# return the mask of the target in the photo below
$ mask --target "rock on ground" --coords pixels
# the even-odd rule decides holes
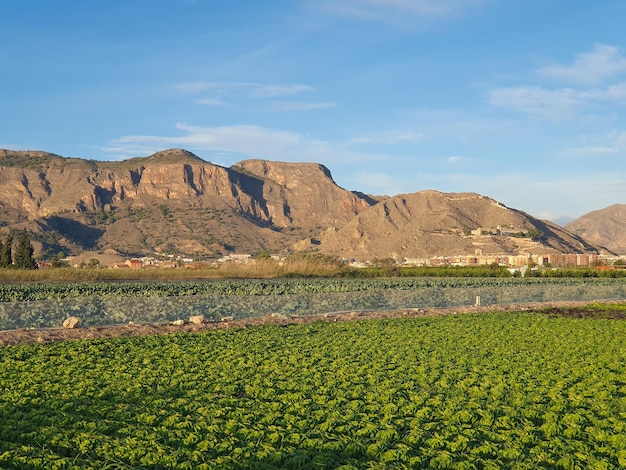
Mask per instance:
[[[78,327],[80,323],[80,319],[78,317],[72,316],[66,319],[65,319],[63,323],[63,327],[67,329],[74,329]]]

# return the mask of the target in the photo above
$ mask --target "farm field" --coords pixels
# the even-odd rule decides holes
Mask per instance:
[[[5,468],[462,468],[622,468],[626,463],[626,322],[617,320],[626,310],[623,304],[604,306],[597,304],[584,309],[569,309],[564,312],[500,312],[430,317],[261,327],[182,334],[8,347],[0,348],[0,467]]]
[[[626,299],[626,284],[623,278],[479,278],[461,278],[399,277],[350,279],[340,278],[312,279],[233,280],[146,282],[124,282],[0,284],[0,330],[24,328],[49,328],[60,327],[64,319],[71,315],[80,317],[82,326],[91,326],[134,323],[150,323],[167,322],[199,315],[215,321],[223,317],[250,318],[276,313],[289,316],[297,316],[356,310],[384,310],[431,307],[441,308],[473,305],[478,295],[483,305],[517,304],[530,302],[583,301]]]

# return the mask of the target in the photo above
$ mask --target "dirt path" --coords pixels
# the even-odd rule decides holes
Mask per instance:
[[[569,308],[590,305],[589,301],[574,302],[568,301],[533,303],[474,307],[436,308],[421,308],[385,311],[362,311],[331,313],[303,317],[299,316],[287,317],[280,315],[267,315],[263,317],[195,324],[188,323],[178,326],[170,324],[132,324],[87,327],[72,329],[24,329],[0,331],[0,346],[11,346],[26,343],[46,343],[70,340],[110,338],[124,336],[141,336],[178,333],[184,332],[189,333],[227,328],[245,328],[267,324],[287,325],[292,324],[303,324],[319,321],[333,322],[372,319],[419,317],[429,316],[496,311],[529,311],[553,308],[562,309],[567,312]],[[622,304],[626,301],[601,301],[607,304]]]

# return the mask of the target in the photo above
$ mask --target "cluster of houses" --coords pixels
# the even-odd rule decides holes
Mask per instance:
[[[526,254],[514,255],[498,254],[483,255],[479,250],[473,255],[441,256],[418,258],[406,258],[396,263],[402,266],[422,266],[426,267],[447,266],[473,266],[498,265],[517,269],[531,265],[556,268],[575,267],[600,267],[612,266],[619,260],[626,261],[624,258],[606,256],[594,254]],[[191,258],[171,255],[165,260],[152,257],[132,258],[113,264],[110,268],[117,269],[135,269],[156,268],[167,269],[174,268],[197,269],[215,268],[225,263],[247,263],[255,261],[252,255],[233,253],[212,261],[195,261]],[[366,267],[371,266],[372,262],[362,262],[343,260],[353,267]],[[271,257],[279,261],[277,256]]]
[[[472,256],[441,256],[425,258],[405,258],[403,264],[407,266],[476,266],[497,264],[498,265],[512,267],[522,267],[531,264],[539,266],[554,267],[587,267],[605,263],[610,258],[594,254],[532,254],[510,255],[503,254],[497,255],[485,255],[478,253]]]
[[[114,263],[110,268],[117,269],[136,269],[151,268],[168,269],[175,268],[198,269],[214,268],[224,263],[244,263],[252,261],[252,255],[248,254],[230,254],[210,262],[202,261],[196,261],[192,258],[170,255],[165,260],[152,257],[130,258],[123,262]]]

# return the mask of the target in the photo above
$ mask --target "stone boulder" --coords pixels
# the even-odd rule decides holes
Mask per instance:
[[[77,328],[80,324],[80,320],[78,317],[72,316],[64,320],[63,324],[63,328],[69,329],[73,329]]]
[[[189,322],[193,324],[202,324],[206,322],[207,321],[204,315],[194,315],[196,316],[192,316],[189,318]]]

